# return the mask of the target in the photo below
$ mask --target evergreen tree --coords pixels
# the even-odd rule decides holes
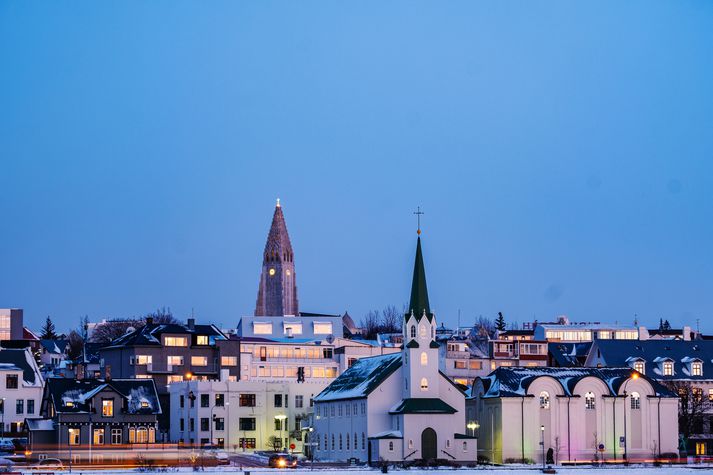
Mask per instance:
[[[661,318],[660,317],[659,330],[663,330],[664,328],[663,319]]]
[[[503,315],[502,312],[498,312],[498,316],[495,322],[495,326],[497,330],[501,332],[506,330],[506,323]]]
[[[666,330],[670,330],[671,328],[671,326],[668,320],[664,320],[663,325],[663,329]]]
[[[50,317],[48,316],[45,324],[42,328],[41,339],[56,339],[57,335],[55,332],[55,326]]]

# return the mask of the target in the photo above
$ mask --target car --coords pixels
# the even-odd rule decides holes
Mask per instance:
[[[268,466],[272,468],[296,468],[297,464],[297,459],[289,454],[283,453],[278,453],[270,456],[268,462]]]
[[[63,470],[64,466],[60,459],[52,458],[45,458],[34,464],[28,466],[27,468],[30,470],[45,470],[49,469],[56,470]]]
[[[12,452],[15,450],[15,446],[10,438],[0,438],[0,452]]]
[[[217,465],[230,465],[230,460],[228,454],[223,450],[216,448],[212,448],[207,450],[206,451],[206,456],[212,459],[214,458]]]

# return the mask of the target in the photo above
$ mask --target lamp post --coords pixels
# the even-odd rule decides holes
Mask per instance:
[[[284,422],[287,417],[286,415],[282,414],[275,416],[275,419],[280,421],[280,443],[281,449],[283,444],[283,439],[282,435]]]
[[[310,469],[313,470],[314,454],[314,448],[315,446],[312,440],[312,433],[314,430],[313,426],[312,428],[311,426],[308,431],[309,441],[310,456],[310,460],[311,464]],[[356,440],[355,443],[356,445]]]
[[[628,453],[627,448],[628,444],[627,429],[627,393],[626,389],[630,381],[638,379],[639,375],[635,371],[625,383],[623,392],[624,400],[624,460],[628,463]]]
[[[4,396],[1,400],[0,409],[1,409],[0,414],[2,420],[0,424],[0,437],[4,439],[4,421],[5,403],[6,399]]]
[[[479,428],[479,424],[478,423],[474,421],[470,421],[467,425],[466,427],[471,430],[471,436],[475,437],[475,430]]]
[[[541,432],[541,439],[540,444],[542,447],[542,468],[544,471],[545,467],[545,449],[544,438],[545,426],[541,424],[540,428]]]
[[[230,427],[231,423],[230,418],[230,403],[229,398],[228,396],[228,401],[224,402],[227,407],[227,432],[226,441],[227,449],[228,453],[230,450],[231,441],[230,436]]]

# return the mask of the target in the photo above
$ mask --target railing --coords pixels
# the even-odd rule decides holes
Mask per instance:
[[[447,351],[446,353],[446,357],[448,358],[461,359],[470,359],[471,355],[470,352],[466,351]]]
[[[444,450],[441,450],[441,451],[453,460],[456,460],[456,457],[455,457],[449,453]]]

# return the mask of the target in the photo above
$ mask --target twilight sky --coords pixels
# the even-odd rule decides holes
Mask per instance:
[[[281,198],[293,244],[302,311],[349,312],[358,320],[367,310],[407,302],[415,247],[415,207],[423,207],[424,249],[431,304],[440,320],[454,325],[460,308],[462,324],[503,311],[509,321],[547,320],[564,313],[572,319],[631,323],[636,313],[643,324],[655,325],[660,317],[713,331],[713,52],[713,3],[705,1],[423,1],[298,2],[244,1],[0,2],[0,307],[23,307],[30,326],[52,314],[60,329],[76,325],[84,313],[95,319],[136,315],[167,305],[182,319],[194,309],[198,319],[235,327],[241,315],[253,313],[264,243],[277,196]]]

